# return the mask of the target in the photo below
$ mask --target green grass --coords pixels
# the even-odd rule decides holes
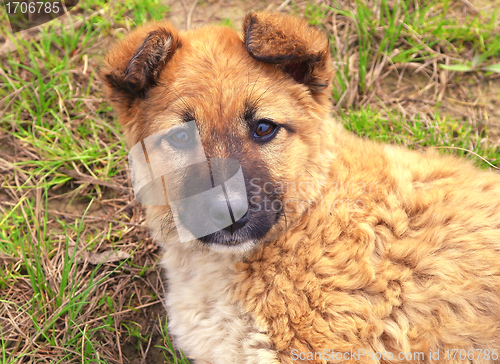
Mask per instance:
[[[326,5],[306,6],[305,16],[311,24],[318,24],[329,11],[349,19],[353,25],[350,34],[356,35],[359,58],[356,66],[359,71],[359,88],[362,94],[368,91],[366,81],[371,65],[380,62],[384,56],[392,63],[421,62],[446,54],[449,58],[459,61],[469,49],[473,49],[478,63],[493,61],[497,65],[500,48],[500,36],[497,31],[498,23],[498,9],[494,10],[487,22],[477,17],[462,19],[450,15],[451,0],[433,1],[424,2],[418,9],[414,9],[414,2],[410,0],[402,0],[392,9],[386,0],[381,0],[369,3],[357,0],[355,10],[345,10],[343,5],[337,4],[331,7]],[[340,53],[332,46],[333,56],[339,64],[345,64],[336,78],[340,89],[334,89],[334,98],[338,101],[342,93],[346,91],[346,81],[350,81],[349,66],[349,59],[345,57],[349,52]],[[379,16],[373,16],[373,3],[379,5]]]
[[[133,312],[139,305],[133,293],[126,302],[116,302],[117,296],[112,296],[106,286],[118,276],[143,277],[157,269],[155,264],[143,264],[133,256],[143,242],[128,248],[132,257],[115,262],[90,263],[84,256],[99,250],[112,251],[124,250],[126,230],[131,228],[121,222],[131,219],[121,213],[103,222],[94,214],[107,206],[103,201],[112,200],[118,195],[105,190],[107,185],[120,186],[127,173],[124,168],[127,152],[119,129],[109,107],[104,101],[96,77],[102,42],[113,37],[113,30],[163,18],[169,8],[155,0],[144,0],[110,3],[86,0],[72,17],[72,23],[63,25],[59,19],[44,26],[36,41],[7,33],[10,40],[14,41],[15,49],[1,56],[0,91],[0,135],[7,136],[14,145],[1,149],[8,173],[2,176],[3,203],[0,207],[0,315],[3,319],[0,334],[0,363],[37,362],[66,363],[78,362],[107,364],[113,355],[107,347],[115,335],[135,335],[134,326],[117,320],[119,311]],[[66,171],[73,171],[85,177],[82,183]],[[159,301],[159,295],[152,291],[147,302]],[[6,16],[0,11],[2,30],[5,30]],[[70,214],[65,214],[65,207],[75,206]],[[116,201],[120,207],[130,201]],[[135,348],[140,353],[142,345]],[[63,211],[56,215],[51,211]],[[51,359],[37,359],[44,356]]]
[[[418,149],[426,147],[435,147],[450,151],[454,154],[465,157],[473,156],[477,165],[484,168],[500,165],[500,151],[498,146],[491,146],[483,137],[488,134],[486,129],[479,133],[477,129],[458,120],[446,118],[448,116],[437,113],[435,123],[428,125],[417,117],[413,122],[409,122],[394,113],[384,114],[368,106],[358,110],[350,110],[346,112],[340,112],[345,128],[361,136],[384,142],[402,144],[414,149]]]
[[[13,296],[0,299],[2,303],[9,306],[18,323],[25,326],[34,328],[33,341],[62,349],[56,362],[65,363],[70,362],[77,347],[88,363],[102,361],[95,359],[95,332],[110,327],[108,322],[89,328],[82,312],[83,307],[91,304],[91,298],[96,288],[104,283],[114,272],[100,272],[99,265],[83,280],[79,273],[75,247],[88,244],[88,242],[81,241],[84,219],[69,225],[61,221],[57,222],[63,235],[56,236],[49,231],[55,228],[49,225],[47,212],[40,218],[35,216],[35,201],[26,199],[13,209],[9,224],[0,223],[0,253],[19,259],[19,264],[9,267],[0,278],[3,289],[21,283],[27,284],[31,289],[27,292],[22,292],[30,297],[24,301],[17,301]],[[3,363],[13,363],[21,357],[37,356],[36,350],[24,350],[20,347],[21,342],[11,342],[3,336],[0,339],[0,347],[15,349],[8,357],[4,354]],[[60,259],[61,269],[47,266],[47,262],[54,262],[53,258],[56,253]],[[56,280],[53,274],[57,272],[61,275]],[[14,214],[17,209],[21,210],[23,214]],[[64,322],[65,330],[60,330]],[[70,250],[70,241],[74,244]],[[45,204],[48,196],[45,194]],[[88,212],[88,207],[83,216]]]
[[[463,16],[454,12],[456,3],[448,0],[421,2],[416,10],[414,1],[406,0],[389,4],[388,0],[358,1],[351,10],[347,4],[334,2],[330,7],[324,4],[309,4],[305,6],[304,15],[310,24],[320,26],[330,34],[332,54],[337,67],[332,95],[335,102],[340,106],[337,111],[346,128],[366,137],[383,141],[401,143],[413,148],[428,147],[447,147],[446,151],[462,156],[478,154],[486,159],[476,158],[477,165],[484,168],[500,164],[500,147],[488,141],[489,125],[482,125],[482,120],[463,120],[464,116],[448,112],[455,105],[443,103],[443,97],[437,94],[425,96],[422,101],[435,105],[434,110],[426,115],[409,111],[405,116],[397,108],[388,108],[374,86],[387,75],[400,76],[396,71],[410,64],[432,73],[434,68],[455,71],[455,76],[450,83],[450,87],[471,80],[464,72],[472,72],[478,77],[494,78],[500,71],[500,41],[498,9],[493,9],[492,13]],[[326,25],[324,20],[333,18],[338,22],[336,33],[329,21]],[[428,82],[438,84],[440,80],[436,77]],[[470,101],[471,105],[475,100],[472,95]],[[499,128],[500,121],[493,126]],[[339,32],[339,23],[343,28]],[[443,111],[442,106],[449,108]]]
[[[158,0],[114,2],[92,0],[80,2],[73,13],[71,27],[56,20],[46,25],[36,40],[6,33],[6,15],[0,10],[0,34],[5,34],[17,44],[12,52],[0,55],[0,165],[1,175],[0,210],[0,364],[15,364],[23,360],[30,363],[117,363],[121,347],[136,359],[149,348],[159,349],[161,358],[171,363],[189,363],[182,354],[176,353],[167,332],[163,307],[155,302],[162,298],[161,283],[156,286],[157,253],[142,224],[141,213],[130,192],[126,166],[127,150],[112,110],[106,103],[96,76],[103,49],[127,30],[150,20],[161,20],[168,12],[168,7]],[[476,109],[473,85],[484,87],[494,81],[500,59],[500,28],[497,13],[463,15],[452,1],[429,0],[414,9],[414,1],[400,0],[395,8],[388,0],[357,1],[355,8],[344,2],[328,6],[312,2],[304,5],[290,4],[291,9],[329,33],[333,58],[337,68],[332,95],[339,116],[346,128],[364,137],[414,148],[439,147],[445,152],[474,159],[479,167],[500,166],[500,146],[492,138],[499,122],[488,114],[488,108]],[[408,93],[388,97],[383,81],[395,83],[399,76]],[[93,263],[91,259],[104,252],[127,252],[124,258]],[[419,79],[409,71],[402,77],[404,68],[421,70],[429,82],[416,87]],[[441,92],[440,72],[446,72],[448,88]],[[224,18],[219,24],[234,27],[234,19]],[[144,316],[149,317],[146,325],[136,322]]]

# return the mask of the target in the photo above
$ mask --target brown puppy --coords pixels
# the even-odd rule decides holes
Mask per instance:
[[[327,36],[308,26],[305,21],[279,14],[253,14],[246,16],[242,36],[229,28],[209,27],[179,34],[169,23],[158,23],[139,28],[112,49],[101,71],[108,97],[115,108],[129,143],[148,166],[151,175],[161,175],[151,202],[146,203],[148,220],[155,238],[165,250],[164,263],[168,280],[169,329],[179,347],[199,363],[332,363],[498,363],[500,345],[500,179],[497,173],[476,170],[469,162],[429,151],[424,154],[360,139],[350,134],[329,116],[332,72]],[[224,186],[212,200],[193,199],[172,209],[173,200],[181,200],[196,192],[219,186]],[[244,188],[232,193],[227,181],[240,168]],[[215,173],[216,160],[237,161],[234,171],[225,164]],[[195,210],[207,218],[195,220],[187,211]],[[209,177],[208,187],[200,187],[203,174]],[[183,230],[193,235],[190,242],[183,238]],[[230,215],[229,226],[220,223]]]

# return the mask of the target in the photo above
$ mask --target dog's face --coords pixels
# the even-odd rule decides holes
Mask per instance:
[[[324,34],[308,26],[303,20],[277,14],[250,14],[245,18],[242,37],[230,28],[210,27],[179,34],[169,23],[150,24],[133,32],[110,52],[101,71],[107,94],[118,114],[130,147],[141,143],[151,168],[166,171],[155,193],[168,195],[169,205],[157,207],[157,212],[174,218],[178,228],[182,225],[197,241],[216,249],[242,250],[275,237],[304,209],[314,187],[314,176],[322,144],[323,122],[329,110],[329,87],[332,76],[327,39]],[[208,191],[215,191],[208,197],[199,197]],[[172,209],[172,200],[182,201]],[[223,183],[232,179],[235,184]]]

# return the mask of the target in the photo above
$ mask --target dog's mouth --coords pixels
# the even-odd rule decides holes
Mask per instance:
[[[235,246],[245,244],[249,242],[254,242],[256,243],[263,239],[272,227],[274,223],[273,219],[262,221],[266,217],[260,218],[256,216],[252,216],[252,220],[250,217],[251,213],[247,212],[244,217],[239,220],[235,223],[219,231],[209,234],[198,239],[201,242],[207,245],[218,245]]]
[[[189,216],[179,216],[183,224],[199,242],[216,250],[247,250],[262,241],[277,221],[279,216],[277,212],[270,209],[263,209],[260,204],[253,203],[246,203],[231,201],[227,205],[225,201],[213,201],[208,209],[208,218],[204,221],[192,222]],[[228,209],[232,220],[232,224],[227,224],[224,213]],[[214,226],[220,226],[223,228],[214,231]],[[213,231],[205,235],[204,231]],[[238,217],[237,221],[234,217]]]

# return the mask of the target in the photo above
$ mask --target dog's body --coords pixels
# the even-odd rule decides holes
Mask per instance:
[[[199,363],[278,363],[315,362],[376,363],[424,362],[429,363],[461,362],[452,349],[474,349],[473,364],[500,362],[500,177],[496,173],[476,170],[471,163],[430,151],[424,154],[356,138],[329,117],[329,90],[332,74],[326,37],[300,20],[287,16],[252,14],[245,19],[243,41],[232,29],[211,27],[179,34],[168,24],[154,24],[137,30],[111,52],[102,72],[108,95],[118,112],[130,146],[159,131],[195,119],[207,158],[233,158],[242,165],[250,208],[245,216],[227,228],[188,243],[181,243],[174,231],[166,230],[165,218],[173,213],[165,206],[147,206],[147,215],[154,236],[165,250],[163,261],[168,279],[169,329],[179,347]],[[184,155],[190,153],[180,143],[190,138],[177,130],[175,147]],[[172,150],[172,142],[165,136],[154,154]],[[213,213],[216,204],[211,202],[199,207]],[[419,353],[412,357],[401,357],[399,353]],[[187,225],[187,216],[178,220]]]

